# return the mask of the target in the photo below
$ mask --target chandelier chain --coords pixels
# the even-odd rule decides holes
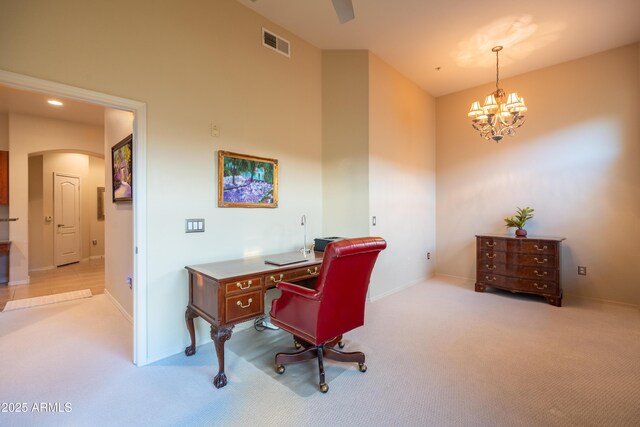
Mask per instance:
[[[496,90],[499,90],[499,50],[496,50]]]

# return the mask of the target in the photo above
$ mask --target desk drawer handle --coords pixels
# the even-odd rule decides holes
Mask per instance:
[[[534,257],[534,261],[539,264],[543,264],[548,262],[548,259],[546,258],[541,261],[536,257],[535,259]]]
[[[539,251],[543,251],[547,249],[547,246],[545,245],[541,248],[540,249],[538,245],[534,245],[534,248]]]
[[[494,276],[491,278],[488,277],[490,276],[485,276],[485,280],[490,281],[497,281],[497,278]]]
[[[534,274],[539,277],[543,277],[547,275],[547,272],[546,271],[541,274],[536,270],[534,270]]]
[[[243,285],[243,282],[238,282],[236,285],[239,289],[244,290],[249,288],[252,284],[252,280],[250,280],[246,282],[246,285]]]
[[[248,301],[249,302],[245,305],[242,304],[241,301],[237,301],[237,306],[241,307],[240,308],[244,309],[248,308],[251,304],[252,302],[252,298],[249,298]]]
[[[542,290],[547,289],[547,284],[543,284],[543,286],[541,286],[537,283],[534,283],[534,285],[537,289]]]
[[[308,274],[313,275],[317,275],[318,273],[318,268],[316,265],[313,270],[310,268],[307,269]]]
[[[488,242],[486,242],[486,244],[487,246],[492,248],[496,246],[496,244],[497,243],[493,242],[491,244]]]
[[[283,277],[283,274],[280,274],[278,279],[277,280],[274,276],[270,276],[270,278],[273,283],[277,283],[281,281],[282,281]]]
[[[488,269],[492,270],[496,268],[496,266],[495,265],[491,265],[487,264],[484,266]]]
[[[494,259],[496,256],[496,254],[494,254],[486,253],[486,256],[491,259]]]

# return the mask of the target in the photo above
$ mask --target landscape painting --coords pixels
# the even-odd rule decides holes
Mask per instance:
[[[277,184],[278,160],[222,151],[219,151],[218,160],[218,207],[277,208],[278,200]]]
[[[132,201],[133,191],[133,165],[132,142],[132,135],[129,135],[117,144],[112,147],[112,198],[113,202]]]

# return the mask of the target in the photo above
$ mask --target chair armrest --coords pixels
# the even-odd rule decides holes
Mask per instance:
[[[313,300],[318,300],[318,294],[315,289],[309,289],[305,287],[291,283],[287,282],[280,282],[276,284],[277,288],[285,292],[301,296],[302,297]]]

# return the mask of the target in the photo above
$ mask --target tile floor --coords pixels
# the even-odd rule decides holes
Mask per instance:
[[[19,285],[9,286],[5,284],[0,284],[0,311],[3,309],[8,301],[86,289],[90,289],[93,295],[104,293],[104,259],[90,260],[59,267],[54,269],[30,272],[30,283],[26,285]]]

